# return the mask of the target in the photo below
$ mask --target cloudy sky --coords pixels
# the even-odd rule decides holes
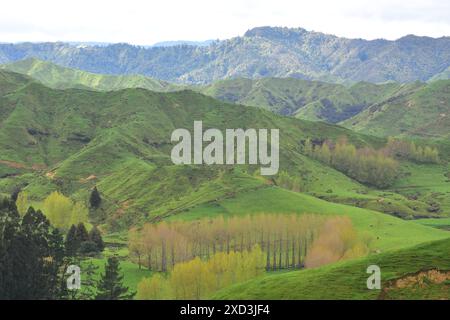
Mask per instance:
[[[450,0],[444,0],[260,0],[172,0],[150,1],[129,0],[125,1],[107,0],[15,0],[1,2],[0,42],[43,41],[78,41],[123,42],[146,45],[161,41],[176,40],[191,40],[224,39],[241,35],[248,29],[258,26],[278,26],[297,27],[354,38],[372,39],[376,38],[395,39],[408,34],[424,35],[433,37],[450,36]]]

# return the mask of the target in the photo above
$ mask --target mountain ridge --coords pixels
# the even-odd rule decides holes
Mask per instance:
[[[292,77],[301,79],[340,82],[352,82],[365,81],[377,83],[389,81],[405,82],[426,81],[437,75],[446,76],[445,70],[450,66],[450,37],[432,38],[428,37],[406,36],[394,41],[380,40],[348,39],[302,29],[261,27],[249,30],[243,36],[214,42],[208,46],[196,46],[146,47],[123,44],[114,44],[101,47],[78,47],[63,43],[40,43],[0,44],[0,63],[6,63],[33,57],[53,62],[65,66],[96,73],[113,74],[140,74],[171,82],[190,84],[207,84],[221,79],[234,78]]]

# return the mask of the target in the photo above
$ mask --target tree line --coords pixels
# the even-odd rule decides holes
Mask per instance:
[[[192,260],[197,257],[207,260],[219,252],[233,253],[248,251],[257,244],[265,255],[265,270],[299,269],[304,267],[305,258],[326,217],[319,215],[288,215],[260,214],[258,215],[238,216],[225,218],[221,216],[216,218],[191,221],[162,222],[157,224],[146,224],[140,229],[132,229],[129,234],[129,247],[131,259],[141,267],[145,267],[153,271],[166,272],[172,270],[176,264]]]
[[[214,292],[234,284],[243,282],[256,277],[267,271],[278,270],[282,268],[295,268],[303,265],[309,269],[342,260],[363,256],[369,253],[372,239],[368,236],[362,236],[357,233],[348,217],[334,217],[328,218],[309,216],[299,217],[289,216],[262,215],[258,217],[233,218],[236,225],[254,223],[254,228],[244,227],[240,230],[254,234],[259,241],[249,242],[245,240],[241,243],[239,231],[236,237],[231,237],[230,251],[224,243],[223,250],[207,255],[191,257],[190,260],[177,262],[166,273],[160,272],[155,273],[152,277],[144,279],[138,284],[137,298],[144,300],[160,300],[165,299],[196,300],[209,298]],[[260,232],[263,230],[268,235],[265,239]],[[307,232],[310,232],[316,236],[310,237]],[[203,242],[205,253],[207,242]],[[196,229],[191,232],[196,233],[200,229]],[[233,239],[238,239],[236,246]],[[154,230],[159,237],[156,226]],[[163,269],[162,265],[159,270]]]
[[[385,149],[376,150],[372,148],[368,147],[358,149],[353,145],[349,143],[344,136],[335,143],[328,139],[320,145],[313,145],[310,139],[307,139],[304,146],[304,150],[307,155],[317,160],[342,172],[348,176],[364,184],[374,185],[379,188],[386,188],[392,185],[398,175],[398,162],[388,154]]]
[[[389,137],[385,149],[390,156],[396,157],[413,161],[420,163],[432,163],[436,164],[440,162],[439,152],[437,148],[432,147],[428,146],[418,146],[412,141],[407,141],[398,139],[393,137]]]

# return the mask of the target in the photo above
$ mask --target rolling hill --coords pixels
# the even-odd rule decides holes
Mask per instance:
[[[200,91],[221,100],[236,103],[264,108],[280,114],[293,116],[298,118],[315,121],[325,121],[331,123],[337,123],[355,131],[378,136],[397,136],[444,140],[448,137],[450,124],[450,80],[440,80],[427,83],[415,82],[407,84],[392,83],[377,85],[365,82],[356,83],[350,86],[320,82],[295,79],[264,78],[260,80],[239,79],[219,81],[204,88]]]
[[[288,214],[313,214],[350,217],[357,231],[373,237],[373,250],[380,253],[361,259],[331,265],[323,268],[267,275],[236,287],[227,288],[217,294],[216,298],[266,298],[273,299],[302,298],[310,290],[322,291],[320,298],[379,298],[380,293],[364,291],[367,264],[380,264],[387,290],[381,298],[414,297],[423,295],[441,298],[447,283],[434,283],[422,291],[398,290],[395,281],[432,267],[440,272],[448,270],[448,231],[441,227],[448,219],[450,211],[447,164],[422,165],[401,160],[401,174],[390,190],[378,190],[371,186],[363,185],[340,172],[307,156],[302,147],[308,137],[317,142],[346,136],[355,146],[379,148],[386,144],[386,139],[355,132],[343,127],[322,122],[315,122],[279,115],[265,109],[223,102],[195,91],[156,92],[141,88],[117,89],[113,91],[80,87],[59,89],[48,87],[28,76],[0,69],[0,194],[9,195],[19,188],[27,193],[31,202],[38,207],[43,199],[55,189],[77,201],[86,202],[93,187],[97,187],[103,199],[101,207],[90,212],[90,222],[101,227],[113,245],[116,237],[121,238],[120,255],[127,273],[126,280],[134,289],[140,280],[150,274],[129,261],[129,251],[121,246],[129,228],[148,222],[203,219],[220,215],[227,216],[265,213]],[[294,192],[279,185],[277,177],[264,177],[259,174],[259,166],[174,166],[169,155],[173,146],[170,137],[175,128],[191,129],[195,120],[202,120],[205,128],[276,128],[280,129],[280,171],[301,182],[298,190]],[[116,254],[117,248],[110,247],[104,256],[91,260],[97,265],[102,265],[107,254]],[[411,220],[418,217],[448,218],[445,220],[430,220],[430,224]],[[82,76],[70,78],[73,83],[82,80]],[[310,292],[308,298],[318,297]],[[51,79],[48,72],[43,79]]]
[[[449,67],[450,38],[444,37],[438,39],[408,35],[395,41],[381,40],[347,39],[299,28],[258,27],[250,30],[242,36],[222,41],[216,41],[207,46],[197,46],[185,45],[165,47],[143,47],[120,44],[96,46],[76,45],[58,42],[54,43],[34,43],[0,44],[0,63],[8,63],[32,57],[49,61],[65,66],[101,74],[139,74],[171,82],[190,84],[205,84],[220,80],[232,78],[244,78],[257,79],[265,77],[295,78],[336,82],[357,82],[361,81],[376,82],[396,81],[400,82],[427,81],[437,75],[445,75],[444,71]]]
[[[354,133],[347,129],[333,125],[280,116],[261,109],[228,104],[189,90],[167,93],[159,93],[137,88],[106,92],[77,89],[53,90],[25,76],[0,70],[2,94],[0,101],[1,108],[0,145],[3,151],[0,160],[0,191],[8,194],[18,187],[24,187],[37,201],[57,189],[75,198],[86,199],[90,188],[97,184],[107,200],[105,206],[109,216],[98,218],[130,225],[137,222],[180,213],[195,206],[230,197],[238,192],[267,187],[275,182],[257,176],[255,166],[238,168],[221,167],[173,166],[170,160],[170,133],[177,128],[192,128],[194,120],[203,119],[205,127],[226,128],[281,128],[281,170],[302,180],[302,191],[330,201],[377,210],[405,218],[429,216],[438,217],[447,215],[450,204],[446,202],[446,166],[433,167],[434,183],[440,181],[442,187],[393,189],[389,193],[364,186],[341,173],[304,155],[302,151],[302,143],[307,137],[320,141],[347,136],[351,142],[360,147],[367,146],[382,147],[384,139]],[[405,163],[402,170],[411,183],[420,178],[420,171]],[[430,200],[431,194],[436,194],[441,207],[438,213],[430,213],[429,208],[435,200]],[[419,196],[411,197],[410,192],[419,192]]]
[[[266,78],[258,80],[240,79],[218,81],[208,86],[181,86],[137,75],[119,76],[94,74],[74,69],[62,67],[48,62],[32,58],[0,66],[0,68],[30,76],[47,86],[58,89],[81,88],[102,91],[107,91],[131,88],[142,88],[159,92],[179,91],[188,88],[213,97],[222,101],[263,108],[276,113],[308,120],[338,123],[351,129],[380,136],[400,136],[444,139],[448,133],[449,93],[450,80],[444,80],[428,83],[417,82],[408,84],[391,83],[380,85],[362,82],[349,86],[290,78]]]
[[[129,88],[142,88],[158,92],[171,91],[175,90],[177,86],[168,83],[164,81],[157,80],[140,75],[105,75],[95,74],[84,71],[64,67],[45,61],[31,58],[0,66],[0,68],[14,72],[27,75],[41,82],[47,86],[52,88],[59,89],[77,88],[104,91],[108,91],[119,90]]]
[[[405,94],[398,95],[380,103],[371,106],[359,114],[343,122],[343,125],[353,130],[380,136],[400,136],[409,137],[414,136],[437,139],[448,139],[449,135],[450,121],[450,80],[440,80],[426,84],[418,84],[410,91]]]
[[[401,90],[403,85],[395,83],[377,85],[365,82],[361,82],[351,86],[290,78],[265,78],[258,80],[240,79],[219,81],[201,89],[201,92],[223,101],[264,108],[279,114],[294,116],[304,119],[317,121],[317,120],[336,123],[356,115],[369,106],[377,102],[381,102]]]

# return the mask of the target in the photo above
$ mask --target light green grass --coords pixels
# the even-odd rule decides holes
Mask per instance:
[[[386,287],[387,281],[420,271],[436,268],[441,270],[450,271],[450,238],[439,242],[427,243],[411,248],[377,255],[352,261],[343,262],[315,269],[309,269],[279,274],[274,274],[263,276],[254,280],[224,289],[212,297],[218,299],[249,300],[247,299],[288,300],[342,299],[355,299],[359,300],[378,299],[381,292],[377,290],[368,290],[366,282],[369,276],[366,272],[369,266],[376,265],[381,268],[382,288]],[[389,294],[390,298],[400,297],[406,299],[424,299],[428,298],[439,299],[450,299],[449,285],[442,284],[438,288],[417,288],[415,292],[404,292],[399,294],[396,290]],[[430,295],[430,291],[434,291],[434,295]]]
[[[374,238],[374,248],[382,251],[402,248],[412,246],[424,242],[442,239],[450,236],[447,232],[424,226],[411,221],[407,221],[374,211],[341,204],[333,203],[318,199],[308,195],[297,193],[274,187],[270,187],[239,194],[234,198],[224,200],[197,207],[174,217],[170,219],[196,219],[216,216],[220,214],[225,216],[267,213],[293,214],[312,213],[331,215],[342,215],[350,217],[358,231],[370,233]]]

